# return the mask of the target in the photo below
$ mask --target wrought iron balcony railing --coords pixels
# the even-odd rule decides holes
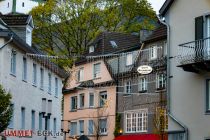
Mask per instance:
[[[204,39],[198,40],[182,44],[179,45],[179,54],[178,58],[179,62],[179,66],[190,64],[200,63],[201,62],[210,61],[210,38],[206,38]]]

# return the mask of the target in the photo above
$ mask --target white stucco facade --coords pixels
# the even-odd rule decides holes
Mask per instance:
[[[181,124],[187,128],[188,132],[181,136],[180,137],[176,136],[169,137],[169,140],[185,140],[188,136],[188,140],[208,140],[210,137],[210,115],[206,111],[206,81],[209,77],[210,73],[206,71],[203,73],[195,74],[197,73],[188,72],[177,66],[179,65],[178,61],[179,51],[179,44],[190,42],[195,40],[195,18],[201,16],[205,15],[206,13],[210,13],[210,0],[174,0],[172,5],[165,15],[166,23],[169,24],[170,30],[169,38],[170,56],[168,57],[174,57],[170,61],[170,88],[169,92],[170,98],[169,102],[170,106],[170,112],[176,119]],[[184,129],[179,125],[173,119],[169,118],[169,131],[171,132],[184,131]]]
[[[3,0],[4,1],[0,1],[0,12],[3,14],[7,14],[13,12],[27,14],[31,11],[31,9],[37,6],[38,6],[39,2],[38,2],[35,0],[34,1],[30,0],[15,0],[17,2],[14,2],[14,0]]]
[[[48,100],[52,100],[52,114],[50,117],[50,130],[54,130],[54,119],[56,119],[56,131],[61,132],[61,111],[62,89],[62,79],[57,75],[50,70],[40,65],[40,64],[26,56],[24,52],[20,51],[12,42],[5,47],[0,50],[0,82],[6,90],[10,92],[12,96],[12,103],[14,106],[14,110],[13,123],[12,130],[21,130],[21,108],[24,107],[25,109],[25,130],[32,130],[32,111],[35,111],[35,133],[39,128],[39,114],[42,108],[42,98],[46,98]],[[10,71],[11,59],[11,55],[12,49],[16,51],[16,75],[11,75]],[[44,137],[33,135],[33,137],[31,138],[7,137],[8,140],[20,140],[18,139],[24,140],[28,139],[33,140],[44,140]],[[26,57],[27,61],[27,80],[25,81],[22,80],[23,66],[23,57]],[[36,64],[37,74],[37,85],[33,87],[33,64]],[[40,68],[44,68],[44,88],[42,91],[40,88],[41,83],[40,82]],[[49,72],[51,75],[51,94],[48,93],[48,87],[49,81],[48,76]],[[58,95],[56,98],[55,89],[55,78],[58,78]],[[48,137],[47,140],[61,140],[63,137]],[[42,117],[42,130],[46,129],[45,128],[45,121]],[[2,46],[6,41],[2,38],[0,38],[0,46]]]

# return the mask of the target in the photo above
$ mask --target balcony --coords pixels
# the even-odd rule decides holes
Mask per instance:
[[[208,71],[210,71],[210,38],[206,38],[204,39],[198,40],[182,44],[179,45],[179,51],[178,60],[179,62],[178,67],[184,68],[182,69],[185,71],[197,73]]]

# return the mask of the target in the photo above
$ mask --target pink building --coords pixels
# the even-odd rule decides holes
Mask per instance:
[[[86,56],[98,56],[91,59],[83,59],[75,63],[75,66],[72,70],[71,75],[68,80],[67,84],[63,92],[64,98],[64,103],[63,128],[65,131],[70,130],[70,131],[66,136],[66,140],[74,139],[82,135],[86,135],[91,140],[113,140],[114,138],[115,123],[116,109],[116,104],[117,88],[115,79],[113,75],[112,71],[108,65],[107,60],[100,56],[105,55],[129,48],[129,46],[133,46],[139,43],[138,37],[131,35],[116,33],[111,33],[107,32],[99,35],[94,42],[89,48],[88,52],[86,52]]]

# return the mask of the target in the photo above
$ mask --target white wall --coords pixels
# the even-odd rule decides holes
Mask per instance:
[[[26,117],[26,123],[25,129],[30,130],[31,128],[31,111],[34,110],[36,115],[35,120],[35,126],[37,131],[39,128],[39,112],[41,112],[41,104],[42,98],[47,98],[48,100],[52,100],[52,109],[53,107],[52,114],[50,120],[50,125],[52,131],[53,129],[53,118],[57,118],[57,131],[60,131],[61,115],[61,110],[62,88],[62,82],[60,78],[52,72],[52,95],[48,94],[48,72],[51,72],[47,69],[44,69],[44,91],[40,89],[40,65],[32,60],[33,59],[27,58],[27,82],[22,81],[22,63],[24,54],[21,52],[16,48],[17,52],[16,69],[16,77],[11,75],[10,72],[10,59],[11,49],[13,48],[12,44],[7,45],[9,46],[2,48],[4,49],[0,49],[0,84],[2,84],[4,88],[12,94],[12,101],[14,105],[14,129],[19,130],[21,127],[21,107],[25,107]],[[33,86],[32,84],[32,80],[33,74],[32,76],[33,63],[37,64],[37,87]],[[58,97],[55,97],[55,77],[57,77],[59,81]],[[34,138],[29,138],[27,139],[33,140],[37,140],[37,139],[41,140],[45,138],[43,137],[32,137]],[[11,140],[15,140],[20,138],[16,138],[12,137],[7,139]],[[62,139],[62,137],[57,137],[56,140],[58,140]],[[44,118],[42,124],[43,130],[44,128]],[[0,47],[3,43],[0,39]],[[50,140],[56,138],[47,138]],[[23,140],[27,138],[22,138]]]
[[[206,93],[205,86],[206,78],[209,78],[209,73],[206,71],[205,75],[201,74],[197,74],[184,71],[182,68],[177,67],[178,63],[176,57],[170,60],[171,74],[169,75],[174,77],[170,78],[171,84],[171,88],[169,92],[171,99],[170,101],[171,105],[171,112],[176,118],[178,120],[188,127],[189,131],[189,140],[203,140],[207,137],[210,137],[210,115],[205,115],[205,107],[206,99],[205,95]],[[210,0],[176,0],[173,4],[166,16],[166,19],[170,26],[170,56],[175,56],[179,55],[178,50],[178,45],[184,43],[195,40],[195,18],[204,14],[210,12]],[[169,121],[169,129],[173,130],[175,126]]]
[[[12,12],[13,0],[2,0],[4,1],[0,1],[0,12],[3,14],[11,13]],[[9,7],[8,5],[9,3]]]
[[[17,0],[16,3],[16,12],[19,13],[25,13],[26,14],[30,12],[33,7],[38,6],[38,2],[33,1],[29,0]],[[24,7],[22,7],[22,3],[24,3]]]

